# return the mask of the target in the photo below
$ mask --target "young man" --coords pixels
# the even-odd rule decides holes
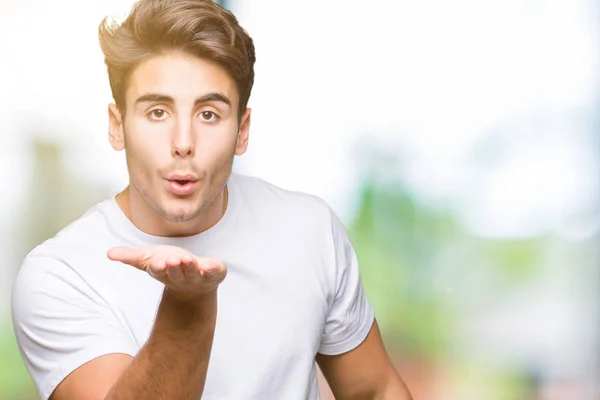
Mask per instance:
[[[24,260],[13,290],[13,321],[22,356],[43,400],[89,399],[318,399],[316,360],[338,399],[411,399],[385,352],[372,310],[362,288],[356,256],[340,220],[322,200],[312,195],[287,191],[256,178],[232,174],[233,159],[247,151],[251,112],[247,105],[253,82],[254,44],[232,14],[208,0],[141,0],[121,26],[102,21],[99,32],[115,103],[109,106],[109,140],[115,151],[125,150],[131,183],[121,193],[95,206],[51,239],[34,249]]]

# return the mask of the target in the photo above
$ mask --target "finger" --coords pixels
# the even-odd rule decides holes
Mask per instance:
[[[150,275],[158,279],[165,278],[167,265],[164,259],[160,257],[152,257],[148,262],[147,270]]]
[[[140,269],[145,269],[143,265],[144,258],[144,254],[139,250],[128,247],[122,246],[116,246],[118,247],[113,247],[108,250],[107,255],[109,259],[131,265]]]
[[[147,271],[149,275],[156,279],[157,280],[163,282],[164,279],[165,281],[166,275],[166,268],[161,269],[157,269],[149,268]]]
[[[179,266],[182,262],[180,258],[176,256],[173,255],[169,255],[166,260],[166,264],[168,267],[172,267]]]
[[[167,266],[166,270],[166,274],[169,279],[173,282],[179,283],[183,281],[184,279],[183,272],[183,268],[182,270],[181,266],[177,266],[171,267],[172,266]]]
[[[212,259],[199,259],[198,262],[200,267],[201,275],[202,276],[209,280],[221,281],[225,278],[227,271],[225,264],[220,261]]]
[[[193,255],[189,254],[185,254],[180,257],[182,264],[188,264],[196,261],[195,257]]]
[[[199,281],[201,278],[201,272],[196,260],[192,259],[191,262],[190,262],[183,264],[183,271],[184,279],[188,282],[194,283],[195,282]]]

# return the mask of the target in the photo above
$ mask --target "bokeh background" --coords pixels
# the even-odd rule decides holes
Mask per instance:
[[[388,349],[417,400],[503,400],[600,399],[600,159],[599,2],[594,0],[330,0],[232,0],[222,3],[235,13],[254,39],[257,48],[256,81],[251,101],[253,120],[249,153],[236,161],[236,171],[263,178],[286,188],[317,194],[329,202],[345,222],[359,256],[364,283],[376,311]],[[24,255],[93,205],[123,188],[128,180],[123,155],[112,151],[107,140],[107,104],[112,101],[97,37],[97,26],[104,16],[126,17],[132,0],[0,0],[0,238],[0,400],[37,398],[18,351],[12,331],[9,306],[12,283]],[[323,383],[324,398],[329,398],[327,385]]]

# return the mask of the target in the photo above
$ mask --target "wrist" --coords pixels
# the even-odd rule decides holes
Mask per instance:
[[[197,325],[210,325],[216,323],[217,305],[217,294],[215,290],[205,294],[192,296],[184,294],[165,288],[157,316],[160,314],[166,318],[171,328],[181,328],[190,329]]]
[[[182,298],[179,294],[165,288],[162,299],[159,305],[153,329],[148,341],[151,346],[163,346],[167,343],[177,343],[178,348],[188,352],[203,346],[201,338],[212,339],[216,325],[217,309],[217,300],[216,291],[192,298],[186,296]]]
[[[217,288],[207,293],[193,293],[182,291],[177,291],[165,286],[163,293],[163,300],[174,304],[179,308],[203,308],[210,307],[211,304],[216,302],[217,298]]]

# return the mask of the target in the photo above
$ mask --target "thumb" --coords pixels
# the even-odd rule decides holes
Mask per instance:
[[[118,247],[113,247],[108,250],[107,256],[110,260],[117,261],[128,264],[140,269],[145,269],[143,266],[143,255],[141,251],[129,247],[121,246],[116,246]]]

